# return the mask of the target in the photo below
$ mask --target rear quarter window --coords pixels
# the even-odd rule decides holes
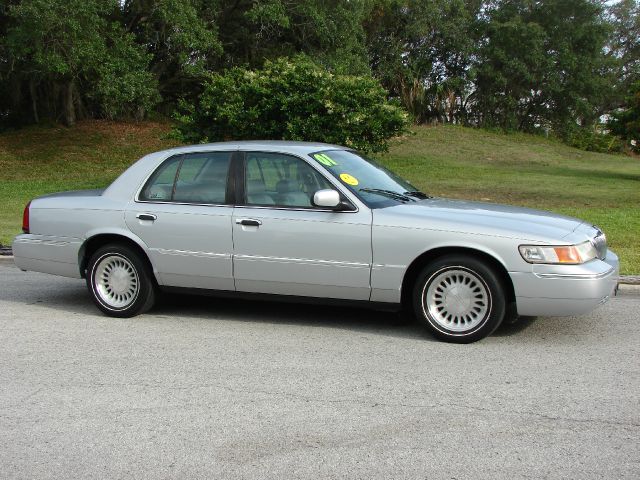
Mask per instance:
[[[175,182],[176,174],[182,158],[182,156],[178,156],[166,160],[154,173],[147,182],[140,195],[140,200],[151,201],[171,201],[174,182]]]

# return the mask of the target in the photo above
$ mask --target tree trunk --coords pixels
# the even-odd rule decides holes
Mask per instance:
[[[57,122],[61,120],[62,116],[60,112],[63,102],[60,101],[62,97],[61,92],[61,86],[59,82],[54,81],[50,81],[45,84],[45,91],[49,93],[46,95],[45,100],[47,104],[47,109],[49,116]]]
[[[37,105],[37,91],[35,81],[32,79],[30,79],[29,84],[29,93],[30,91],[32,109],[33,117],[35,124],[39,123],[39,117]]]
[[[11,77],[9,80],[9,86],[10,92],[9,99],[11,110],[15,112],[21,112],[22,94],[22,83],[19,79],[15,77]]]
[[[82,98],[79,92],[74,90],[74,103],[76,110],[76,119],[83,120],[91,116],[87,110],[82,100]]]
[[[64,108],[64,122],[66,126],[71,126],[75,125],[76,121],[76,117],[74,97],[75,86],[73,80],[71,80],[65,85],[65,89],[63,94]]]

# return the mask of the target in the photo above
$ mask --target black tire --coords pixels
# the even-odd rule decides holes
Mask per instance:
[[[156,284],[152,273],[145,259],[141,258],[140,254],[126,245],[118,244],[108,244],[96,250],[91,256],[88,263],[86,277],[86,283],[92,298],[97,307],[105,314],[113,317],[126,318],[141,314],[149,310],[154,305],[156,296]]]
[[[506,305],[503,282],[498,274],[486,263],[469,255],[453,254],[440,257],[425,267],[419,275],[413,289],[413,308],[418,321],[425,325],[432,334],[440,340],[456,343],[473,343],[493,333],[500,325],[505,317]]]

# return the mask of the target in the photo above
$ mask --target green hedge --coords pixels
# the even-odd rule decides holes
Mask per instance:
[[[603,125],[598,129],[591,127],[580,127],[576,126],[564,132],[562,140],[570,146],[584,150],[602,153],[617,153],[622,152],[624,146],[622,140],[618,137],[606,132]]]
[[[180,112],[176,116],[177,123],[176,132],[181,140],[194,143],[228,140],[255,139],[272,139],[316,141],[339,144],[364,151],[386,151],[388,139],[404,132],[408,122],[408,116],[400,107],[387,101],[386,91],[372,77],[334,75],[303,57],[266,62],[262,70],[248,70],[244,68],[232,68],[221,74],[214,74],[205,83],[203,91],[195,104],[182,103]]]

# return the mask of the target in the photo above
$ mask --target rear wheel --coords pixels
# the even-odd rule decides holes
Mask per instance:
[[[433,335],[442,340],[458,343],[470,343],[481,339],[492,333],[500,324],[504,318],[506,306],[503,284],[499,276],[486,263],[467,255],[449,255],[440,258],[425,267],[417,279],[413,293],[413,303],[415,314],[422,323],[426,325]]]
[[[99,248],[91,257],[88,263],[86,279],[88,288],[94,302],[100,310],[110,316],[119,317],[131,317],[143,313],[151,308],[155,301],[155,285],[151,271],[139,254],[129,247],[117,244],[111,244]]]

